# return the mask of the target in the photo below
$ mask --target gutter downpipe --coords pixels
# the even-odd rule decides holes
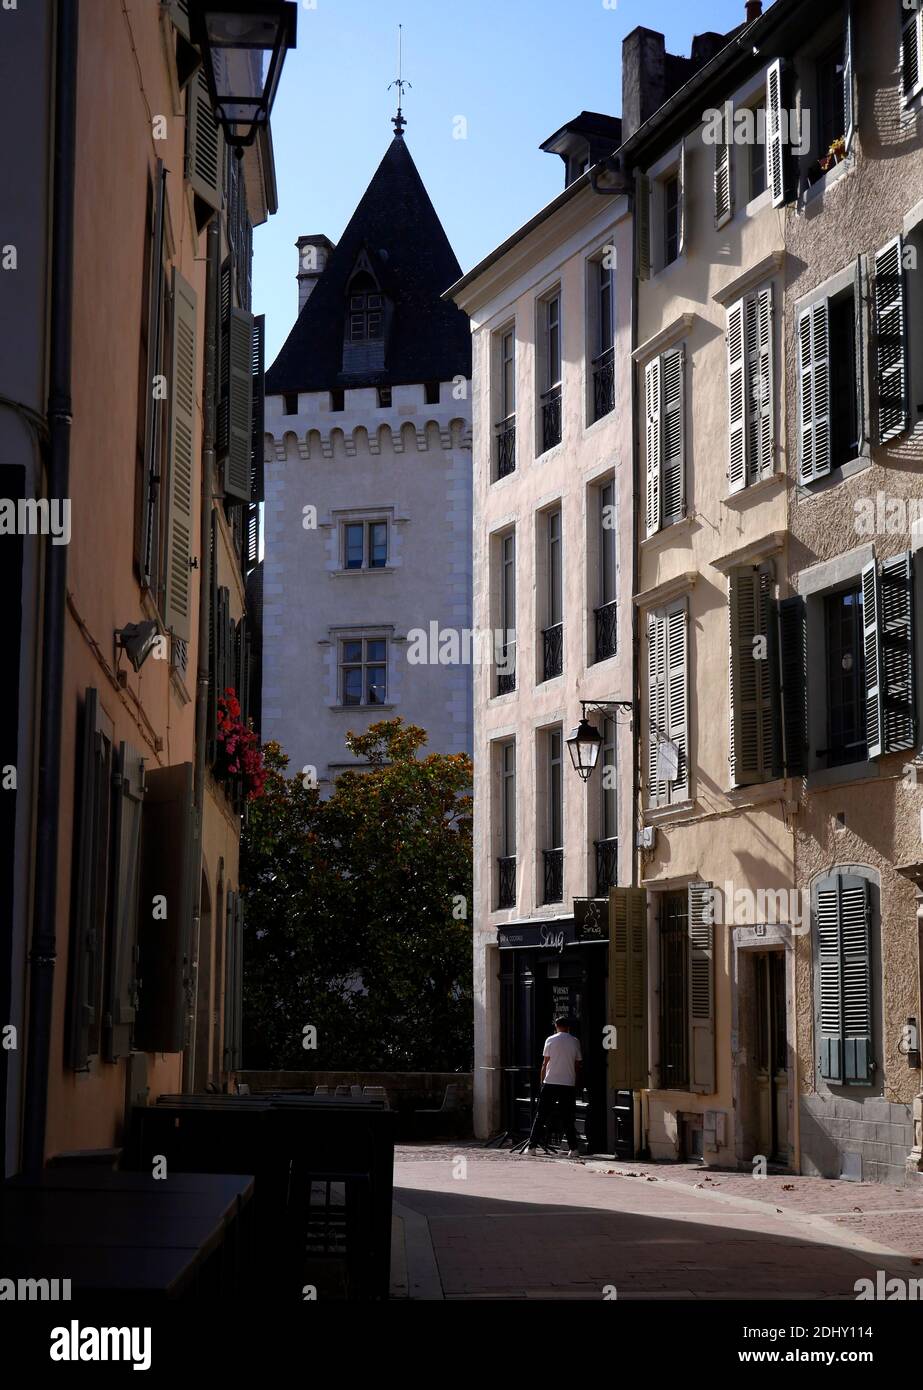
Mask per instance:
[[[44,1164],[51,1041],[56,938],[67,559],[67,547],[46,543],[44,558],[43,631],[32,932],[29,953],[29,1003],[23,1119],[22,1162],[24,1172],[39,1172]],[[51,296],[49,326],[49,442],[46,487],[48,498],[68,498],[72,414],[73,288],[77,67],[79,0],[59,0],[56,17],[54,142],[53,151],[51,243]]]
[[[205,309],[205,333],[200,540],[198,645],[195,726],[195,753],[193,783],[193,804],[196,844],[194,857],[196,876],[193,892],[192,937],[187,958],[187,980],[192,984],[192,962],[198,958],[198,935],[201,918],[204,800],[208,702],[210,684],[209,643],[212,556],[211,551],[211,525],[215,468],[217,360],[217,307],[220,249],[220,226],[217,214],[209,224],[207,231],[207,263]],[[195,1029],[189,1029],[190,1045],[185,1049],[183,1086],[191,1089],[195,1062]]]

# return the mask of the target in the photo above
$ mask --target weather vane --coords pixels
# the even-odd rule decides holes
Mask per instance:
[[[389,85],[388,90],[395,86],[398,91],[398,101],[397,114],[392,120],[396,135],[402,136],[406,123],[402,115],[401,103],[403,98],[404,88],[412,88],[412,84],[408,81],[404,80],[402,76],[402,25],[399,23],[398,62],[398,78]]]

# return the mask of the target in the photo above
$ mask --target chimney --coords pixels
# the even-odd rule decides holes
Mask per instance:
[[[299,301],[298,309],[300,313],[317,284],[335,248],[334,244],[324,235],[301,235],[295,243],[298,251],[298,270],[297,274]]]
[[[666,90],[666,56],[664,35],[643,27],[637,27],[622,42],[622,141],[626,140],[662,105],[668,94]]]
[[[746,21],[748,24],[761,17],[762,11],[762,0],[746,0]]]

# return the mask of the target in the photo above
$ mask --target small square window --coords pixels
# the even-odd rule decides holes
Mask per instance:
[[[439,404],[440,396],[440,383],[436,381],[425,382],[425,403],[429,405],[435,405]]]
[[[370,568],[383,567],[387,564],[387,523],[369,523],[369,551],[368,562]]]
[[[343,642],[343,659],[344,663],[350,663],[361,662],[362,656],[362,640],[355,641],[351,640]]]
[[[364,307],[365,296],[359,295],[355,295],[350,297],[350,309],[353,311],[362,311]]]
[[[283,413],[286,415],[297,415],[298,411],[298,392],[283,393]]]
[[[367,300],[368,307],[370,310],[382,308],[382,298],[380,294],[369,294]]]
[[[370,662],[379,662],[384,661],[385,656],[386,644],[384,639],[376,639],[367,641],[367,657]]]
[[[363,562],[363,551],[364,529],[362,523],[352,523],[345,526],[344,530],[345,568],[350,569],[361,569]]]
[[[345,394],[343,389],[335,389],[330,392],[331,398],[331,412],[342,412],[345,408]]]
[[[378,387],[378,404],[379,408],[390,408],[392,403],[392,391],[390,387]]]

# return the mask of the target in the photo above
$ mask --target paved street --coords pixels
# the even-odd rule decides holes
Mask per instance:
[[[923,1192],[790,1176],[756,1180],[744,1173],[707,1173],[695,1168],[596,1160],[583,1164],[550,1158],[522,1158],[466,1144],[401,1147],[395,1153],[395,1247],[392,1296],[437,1299],[548,1299],[649,1298],[853,1299],[855,1281],[881,1270],[906,1278],[923,1278]]]

